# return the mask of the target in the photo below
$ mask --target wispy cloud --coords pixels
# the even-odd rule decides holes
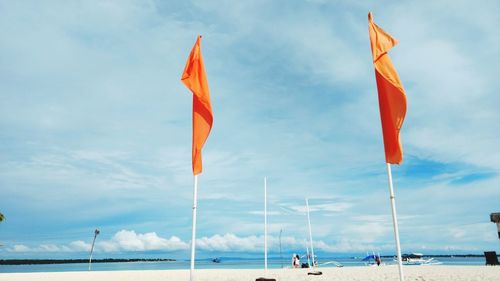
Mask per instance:
[[[339,203],[329,203],[319,204],[309,205],[309,211],[312,212],[341,212],[345,211],[351,207],[353,205],[345,202],[341,202]],[[306,206],[289,206],[290,209],[296,212],[303,213],[304,215],[307,211],[307,210]]]

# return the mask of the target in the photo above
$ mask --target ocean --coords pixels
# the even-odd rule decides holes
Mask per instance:
[[[149,262],[128,262],[106,263],[92,263],[92,271],[134,270],[162,270],[189,269],[190,264],[189,260],[179,260],[175,261]],[[0,273],[15,272],[56,272],[79,271],[88,271],[88,263],[76,263],[74,264],[54,264],[32,265],[0,265]],[[203,269],[252,269],[263,268],[263,259],[252,259],[226,258],[222,257],[220,263],[213,263],[210,259],[196,260],[196,268]],[[485,257],[441,257],[434,259],[445,265],[485,265]],[[319,260],[320,265],[322,262],[335,261],[347,267],[356,266],[365,266],[364,262],[359,258],[336,258],[323,258]],[[275,268],[290,267],[290,259],[268,258],[268,268]],[[387,258],[382,260],[387,264],[392,264],[396,263],[391,259]],[[322,267],[332,267],[335,265],[329,264]]]

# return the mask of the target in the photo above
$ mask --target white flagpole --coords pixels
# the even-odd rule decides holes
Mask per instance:
[[[399,235],[398,224],[396,212],[395,199],[393,188],[392,177],[391,167],[389,163],[385,163],[387,164],[387,169],[389,184],[390,199],[393,223],[394,231],[396,246],[398,265],[400,281],[404,281],[404,275],[402,265],[401,251]]]
[[[198,179],[198,175],[194,175],[194,179],[193,204],[192,223],[192,232],[191,247],[191,251],[190,272],[190,281],[194,281],[194,276],[195,254],[195,249],[196,233],[196,229],[197,199],[197,191]]]
[[[267,259],[267,179],[265,176],[264,181],[264,240],[265,244],[264,242],[265,268],[265,276],[267,276],[267,270],[268,266]]]
[[[310,243],[312,259],[312,267],[314,271],[315,262],[314,253],[313,243],[312,234],[310,219],[309,211],[310,212],[308,203],[308,199],[306,197],[306,205],[307,211],[308,225],[309,231]]]

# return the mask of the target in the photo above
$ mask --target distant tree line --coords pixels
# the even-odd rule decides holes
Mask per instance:
[[[12,265],[47,264],[64,264],[83,263],[87,263],[90,261],[87,259],[7,259],[9,260],[3,259],[5,260],[0,260],[0,265]],[[108,258],[106,259],[100,259],[92,260],[92,263],[105,263],[128,262],[168,262],[177,261],[174,259],[162,259],[158,258],[150,259],[118,259]]]

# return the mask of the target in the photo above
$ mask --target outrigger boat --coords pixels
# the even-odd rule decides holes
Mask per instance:
[[[430,258],[426,259],[422,257],[425,256],[421,253],[412,253],[410,254],[403,254],[402,257],[402,261],[403,265],[438,265],[443,263],[433,258]]]

